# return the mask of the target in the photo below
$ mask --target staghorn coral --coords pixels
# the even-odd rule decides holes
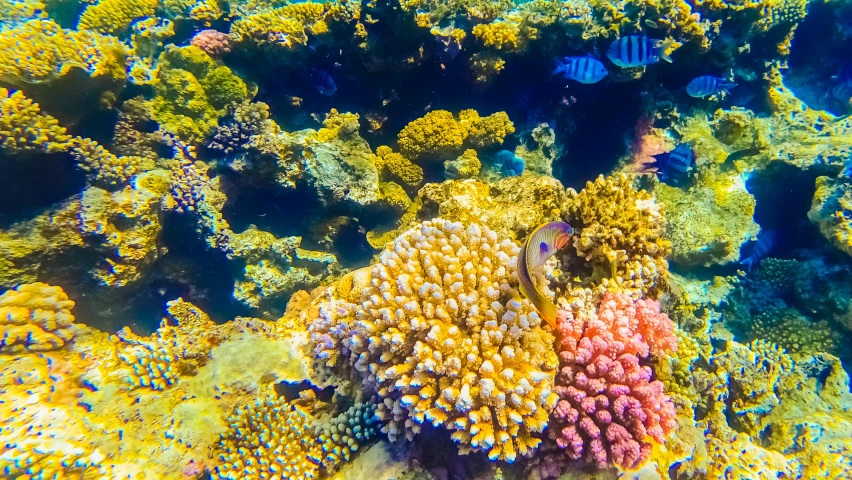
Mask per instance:
[[[372,286],[360,292],[360,306],[353,309],[337,302],[338,310],[328,311],[327,328],[350,330],[345,343],[354,366],[376,390],[381,400],[378,413],[387,425],[382,429],[392,438],[413,438],[425,421],[453,431],[452,438],[461,444],[461,451],[481,450],[492,459],[515,460],[518,455],[529,455],[541,441],[532,435],[546,427],[547,412],[556,400],[550,388],[557,361],[551,347],[552,336],[541,328],[541,318],[528,301],[518,296],[511,270],[519,247],[485,227],[437,219],[415,226],[385,248],[371,272]]]
[[[646,436],[661,444],[675,425],[675,410],[660,381],[651,381],[652,369],[640,364],[640,360],[676,349],[676,339],[673,334],[674,323],[659,311],[659,304],[651,300],[634,300],[628,295],[606,293],[594,314],[564,310],[559,311],[557,349],[560,361],[555,390],[560,398],[553,412],[549,436],[572,460],[581,460],[600,467],[614,465],[633,469],[648,458],[651,448]]]
[[[159,80],[155,88],[155,96],[152,102],[153,117],[165,132],[176,135],[184,141],[195,142],[202,142],[217,128],[219,117],[225,113],[224,108],[233,103],[241,103],[251,96],[245,83],[228,68],[215,63],[211,57],[198,47],[190,46],[178,48],[173,46],[165,50],[160,59]]]
[[[578,193],[569,189],[567,202],[567,220],[579,233],[574,236],[574,245],[577,255],[590,263],[593,268],[591,280],[604,285],[609,277],[622,288],[653,295],[657,294],[666,280],[669,265],[665,259],[671,250],[671,243],[664,238],[666,224],[661,205],[657,204],[653,195],[633,187],[631,176],[620,174],[607,177],[600,176],[593,182],[587,182],[585,189]]]
[[[436,110],[428,113],[423,117],[408,123],[399,133],[398,140],[400,151],[406,158],[420,160],[458,155],[463,147],[479,148],[502,143],[506,136],[514,133],[514,127],[505,112],[498,112],[482,118],[475,110],[462,110],[456,119],[450,111]]]
[[[61,348],[71,341],[74,335],[74,317],[71,311],[75,303],[69,299],[61,287],[51,286],[43,283],[21,284],[0,296],[0,354],[16,354],[54,350]]]
[[[134,156],[123,156],[119,157],[111,153],[93,140],[77,137],[72,143],[71,151],[77,162],[79,167],[87,172],[90,184],[98,186],[112,187],[129,183],[137,174],[154,169],[154,161],[149,158]]]
[[[413,163],[407,158],[399,153],[393,152],[391,148],[386,146],[379,146],[376,150],[377,161],[376,165],[379,170],[401,180],[406,184],[412,186],[416,186],[423,182],[423,169],[419,166]]]
[[[818,226],[821,233],[827,239],[837,248],[849,255],[852,255],[852,184],[841,179],[833,179],[829,177],[817,177],[816,182],[816,189],[811,207],[807,217]]]
[[[105,34],[120,34],[126,31],[132,23],[140,19],[154,15],[160,0],[99,0],[98,2],[87,7],[80,16],[77,26],[78,30],[90,30]]]
[[[11,155],[33,152],[43,152],[50,153],[64,151],[69,148],[71,137],[55,118],[42,113],[39,104],[26,97],[20,90],[10,90],[0,87],[0,147],[4,153]]]

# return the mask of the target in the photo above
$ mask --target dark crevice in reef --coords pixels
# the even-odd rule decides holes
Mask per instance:
[[[815,169],[803,170],[782,162],[774,162],[765,169],[753,175],[747,182],[747,189],[755,198],[756,203],[754,220],[760,225],[762,230],[774,230],[776,234],[776,244],[770,256],[783,258],[787,252],[801,248],[812,248],[825,243],[816,226],[807,217],[815,191],[815,181],[818,176],[825,173]]]
[[[86,184],[85,173],[76,167],[70,155],[65,153],[38,155],[26,158],[9,158],[0,153],[0,216],[0,228],[8,228],[12,223],[33,217],[42,211],[80,192]],[[49,176],[44,174],[50,172]]]

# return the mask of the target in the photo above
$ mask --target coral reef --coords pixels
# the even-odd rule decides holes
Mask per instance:
[[[409,159],[416,160],[451,157],[461,152],[464,147],[480,148],[503,143],[505,137],[515,131],[514,126],[505,112],[498,112],[482,118],[475,110],[462,110],[456,119],[451,112],[444,110],[434,110],[424,116],[409,123],[400,131],[397,140],[402,154]]]
[[[547,425],[547,413],[557,399],[551,387],[557,363],[551,344],[554,338],[540,327],[541,318],[527,300],[521,298],[512,284],[511,269],[519,247],[486,227],[437,219],[417,225],[387,246],[370,272],[371,286],[360,293],[361,308],[336,306],[346,312],[345,316],[324,306],[331,318],[323,324],[327,331],[314,330],[315,338],[330,339],[335,329],[349,330],[346,340],[354,368],[364,376],[366,384],[374,386],[380,398],[378,414],[387,425],[382,429],[392,438],[413,437],[425,422],[449,429],[463,451],[482,450],[491,458],[514,461],[518,455],[529,455],[541,441],[533,436]]]
[[[55,350],[64,347],[74,336],[73,322],[75,317],[71,313],[74,304],[60,287],[56,287],[41,283],[19,285],[0,296],[0,326],[2,333],[0,340],[0,354],[15,354]]]
[[[629,175],[621,174],[608,177],[599,176],[594,182],[587,182],[585,189],[578,193],[572,190],[568,191],[566,219],[578,232],[574,238],[574,246],[579,257],[592,265],[592,281],[611,279],[622,288],[655,296],[665,283],[668,272],[668,263],[666,259],[671,250],[671,244],[664,236],[666,224],[662,206],[657,203],[653,195],[634,187]]]
[[[142,18],[154,15],[159,3],[157,0],[136,0],[130,1],[100,0],[96,3],[88,6],[81,15],[77,27],[82,30],[90,30],[105,34],[117,34],[126,31],[133,22]]]
[[[560,310],[558,321],[558,351],[560,366],[555,389],[560,398],[553,412],[549,435],[570,459],[587,461],[600,467],[611,465],[634,468],[649,458],[651,448],[648,437],[661,444],[676,424],[674,407],[659,381],[653,381],[651,368],[640,365],[640,359],[646,359],[650,354],[661,355],[677,346],[671,320],[660,312],[657,302],[643,300],[635,301],[627,294],[603,296],[596,313],[588,317],[581,313],[577,318],[571,310]]]
[[[49,153],[68,150],[71,138],[55,118],[42,113],[38,104],[29,99],[19,90],[12,91],[0,87],[0,145],[5,153],[9,155],[21,154],[27,152],[45,152]]]
[[[829,177],[819,177],[816,182],[816,188],[811,209],[808,214],[808,218],[819,226],[820,231],[834,246],[852,256],[852,189],[851,184],[841,179],[833,179]]]

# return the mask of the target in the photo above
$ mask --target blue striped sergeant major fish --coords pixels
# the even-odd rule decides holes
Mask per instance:
[[[519,281],[520,291],[537,309],[547,323],[556,329],[557,306],[548,299],[535,287],[530,272],[534,269],[541,267],[553,255],[559,250],[566,246],[573,232],[573,228],[565,222],[551,222],[538,227],[528,236],[519,253],[517,264],[517,270]]]
[[[727,81],[723,78],[707,75],[700,76],[690,81],[686,88],[687,94],[693,97],[698,98],[714,95],[724,92],[728,93],[728,90],[737,86],[737,84]]]
[[[752,267],[763,259],[774,248],[776,241],[776,232],[770,229],[761,231],[759,234],[756,242],[752,244],[750,251],[750,255],[740,262],[741,265],[746,265],[748,271],[751,271]]]
[[[660,154],[653,155],[657,162],[658,171],[663,181],[670,181],[677,182],[684,178],[687,173],[694,163],[694,153],[691,147],[686,143],[679,143],[672,151]]]
[[[604,78],[608,73],[603,63],[589,55],[584,57],[564,57],[563,61],[557,61],[557,67],[551,75],[561,74],[564,78],[572,80],[585,84],[593,84],[598,82]]]
[[[635,67],[649,65],[658,63],[661,59],[671,63],[672,60],[664,53],[665,47],[665,40],[657,40],[638,35],[632,35],[619,38],[612,43],[607,52],[608,58],[616,65],[620,67]]]

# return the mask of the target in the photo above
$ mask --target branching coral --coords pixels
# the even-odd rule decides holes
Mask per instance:
[[[502,143],[506,136],[514,133],[514,127],[505,112],[498,112],[482,118],[475,110],[464,110],[460,112],[457,120],[450,112],[443,110],[436,110],[428,113],[423,117],[410,122],[399,132],[398,139],[401,153],[408,158],[413,159],[443,157],[451,157],[460,153],[463,146],[478,148]]]
[[[231,108],[232,112],[230,114],[231,119],[226,124],[219,127],[209,147],[229,155],[239,151],[248,149],[251,137],[260,134],[263,130],[269,117],[269,106],[262,102],[245,102]]]
[[[41,112],[40,105],[25,97],[20,90],[8,90],[0,87],[0,146],[4,153],[12,155],[28,152],[46,152],[50,153],[67,150],[70,144],[71,136],[66,133],[66,129],[60,126],[58,121],[54,118]]]
[[[666,225],[661,205],[656,203],[653,195],[633,187],[630,176],[622,174],[608,177],[599,176],[594,182],[587,182],[586,188],[579,193],[569,190],[567,202],[567,220],[579,233],[575,235],[574,244],[577,254],[591,264],[597,271],[593,273],[593,280],[610,277],[623,288],[654,294],[660,290],[668,273],[668,264],[665,259],[671,248],[670,242],[663,237]]]
[[[375,405],[357,404],[328,422],[315,419],[305,408],[272,395],[267,395],[248,405],[237,407],[228,420],[230,431],[221,436],[219,462],[211,476],[216,480],[237,479],[257,480],[267,478],[283,478],[302,480],[317,478],[322,470],[332,472],[342,461],[348,461],[353,452],[375,435]]]
[[[303,2],[284,6],[243,16],[234,22],[231,27],[230,35],[236,44],[243,47],[254,45],[277,48],[287,50],[305,46],[308,41],[308,35],[321,36],[329,32],[329,22],[347,20],[351,15],[358,17],[353,13],[348,11],[345,3],[328,2],[324,3]]]
[[[105,34],[121,34],[135,21],[155,14],[159,0],[100,0],[95,4],[88,6],[81,15],[78,24],[78,30],[90,30]]]
[[[62,288],[40,283],[20,285],[0,296],[0,354],[16,354],[54,350],[61,348],[74,337],[74,317],[71,311],[75,303],[69,299]]]
[[[119,157],[111,153],[93,140],[77,137],[73,142],[72,154],[78,163],[79,167],[87,172],[91,183],[95,185],[110,187],[117,185],[127,184],[135,175],[154,168],[154,161],[148,158],[133,156],[125,156]]]
[[[360,292],[360,306],[353,309],[337,304],[346,314],[329,310],[327,327],[351,330],[345,342],[354,366],[380,395],[379,414],[387,424],[384,429],[391,438],[413,437],[425,421],[454,431],[452,438],[462,444],[462,451],[482,450],[491,458],[512,461],[519,455],[529,455],[541,441],[532,435],[542,430],[556,398],[551,390],[556,358],[551,346],[553,338],[541,328],[541,318],[529,302],[518,295],[512,270],[518,248],[511,240],[501,238],[489,228],[437,219],[417,225],[385,248],[371,272],[372,286]]]
[[[580,312],[578,317],[570,310],[560,310],[557,348],[560,362],[555,389],[560,398],[553,412],[549,434],[571,459],[584,461],[600,467],[611,465],[634,468],[646,460],[651,452],[651,444],[646,438],[662,443],[675,425],[675,410],[660,381],[652,381],[652,370],[639,362],[653,354],[657,355],[676,349],[676,339],[673,334],[674,323],[659,311],[659,304],[650,300],[634,300],[627,294],[605,294],[594,315]]]

